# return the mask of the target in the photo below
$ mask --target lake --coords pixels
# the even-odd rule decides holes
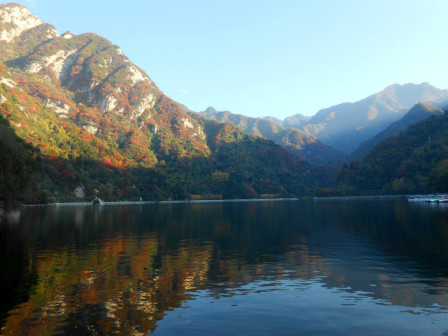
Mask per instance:
[[[0,321],[1,335],[356,335],[448,335],[448,206],[395,200],[381,201],[309,201],[292,201],[156,205],[83,207],[25,208],[0,222]]]

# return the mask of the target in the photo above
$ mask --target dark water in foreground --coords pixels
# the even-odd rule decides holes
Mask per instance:
[[[15,217],[0,224],[0,335],[143,335],[151,332],[157,335],[448,335],[448,207],[428,204],[409,204],[405,201],[308,201],[304,202],[272,202],[130,206],[126,207],[25,209]]]

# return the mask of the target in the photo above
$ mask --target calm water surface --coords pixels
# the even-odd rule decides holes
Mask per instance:
[[[26,209],[0,222],[0,335],[12,335],[206,335],[448,335],[448,206],[427,204],[409,204],[405,201],[300,201],[281,202],[192,204],[104,207]]]

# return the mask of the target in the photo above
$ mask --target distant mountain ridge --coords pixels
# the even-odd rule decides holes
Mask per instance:
[[[293,128],[291,127],[299,128],[308,121],[309,121],[311,117],[303,115],[299,113],[288,117],[283,120],[281,120],[277,118],[269,116],[262,118],[264,119],[272,121],[282,126],[286,129]]]
[[[328,146],[322,143],[315,138],[296,128],[292,127],[286,128],[274,121],[276,119],[271,117],[263,118],[253,118],[238,114],[234,114],[229,111],[217,111],[213,107],[209,107],[204,111],[199,113],[204,117],[223,122],[230,122],[243,131],[247,133],[262,136],[275,142],[288,150],[301,160],[308,162],[314,165],[331,165],[337,162],[342,158],[341,154]],[[290,117],[289,122],[291,124],[298,123],[301,116],[297,114],[295,123]],[[284,122],[288,123],[287,118]],[[302,120],[306,120],[305,116]]]
[[[355,150],[360,144],[382,131],[393,122],[399,119],[413,106],[419,102],[428,103],[445,101],[448,97],[448,90],[441,90],[427,83],[420,84],[408,84],[402,85],[394,84],[377,93],[359,101],[352,103],[344,103],[321,110],[308,121],[301,129],[317,138],[324,143],[346,154],[348,154]]]
[[[360,158],[367,154],[371,150],[375,147],[374,146],[384,139],[396,135],[402,131],[406,130],[410,126],[433,115],[442,115],[444,111],[430,105],[419,102],[407,113],[399,120],[391,124],[384,130],[365,142],[353,152],[350,156],[350,161]]]
[[[427,83],[415,84],[410,83],[402,85],[394,84],[375,94],[369,96],[359,101],[351,103],[343,103],[318,111],[314,116],[310,117],[298,113],[283,120],[270,116],[262,118],[253,118],[241,115],[237,115],[227,111],[217,111],[212,108],[200,113],[209,118],[224,121],[229,121],[246,132],[258,135],[262,135],[281,144],[281,131],[296,128],[302,131],[323,143],[350,157],[359,157],[360,153],[350,156],[359,146],[387,128],[391,124],[401,118],[417,103],[430,104],[439,108],[448,104],[448,90],[441,90]],[[308,156],[306,160],[313,162]],[[301,134],[302,139],[307,137]],[[362,153],[366,154],[365,149]]]
[[[218,111],[212,107],[208,107],[205,111],[198,112],[203,116],[209,119],[215,120],[223,122],[230,122],[234,125],[239,128],[243,131],[247,133],[259,136],[264,136],[268,138],[272,138],[279,132],[285,130],[282,126],[272,121],[261,118],[255,118],[249,117],[239,114],[234,114],[229,111]]]

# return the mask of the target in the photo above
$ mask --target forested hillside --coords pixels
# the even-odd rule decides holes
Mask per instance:
[[[365,142],[353,152],[350,156],[352,160],[360,158],[366,155],[377,144],[382,140],[395,135],[402,131],[406,130],[410,126],[433,115],[439,115],[443,114],[443,110],[434,107],[430,105],[426,104],[420,102],[411,109],[399,120],[391,124],[383,131],[379,133],[375,136]]]
[[[35,170],[40,176],[31,191],[21,188],[23,198],[28,202],[88,200],[97,195],[107,200],[143,200],[219,197],[228,198],[310,194],[319,181],[309,164],[302,162],[271,141],[243,133],[233,125],[208,121],[164,95],[151,80],[146,73],[131,62],[115,44],[93,33],[74,35],[68,31],[60,36],[53,26],[43,23],[24,7],[17,4],[0,5],[0,47],[2,51],[0,58],[0,114],[2,118],[2,134],[12,134],[27,143],[26,151],[38,153],[41,168]],[[8,142],[2,138],[2,144]]]
[[[390,137],[382,141],[370,152],[363,158],[346,165],[340,172],[338,183],[338,188],[340,192],[347,194],[408,193],[423,193],[448,192],[448,112],[442,115],[432,116],[410,127],[406,130],[395,136]]]

